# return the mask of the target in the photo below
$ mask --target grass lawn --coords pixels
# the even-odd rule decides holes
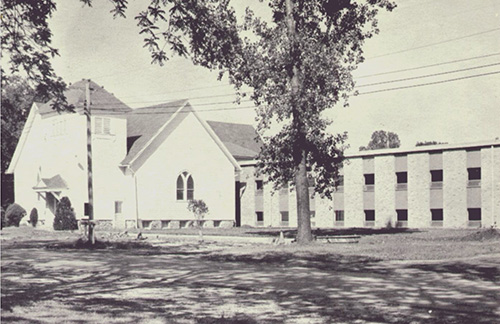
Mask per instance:
[[[0,236],[2,241],[2,323],[311,323],[403,323],[408,324],[425,323],[480,324],[500,323],[500,233],[496,230],[465,229],[461,230],[439,229],[416,231],[347,229],[342,232],[323,230],[319,234],[362,234],[358,244],[342,244],[314,243],[307,246],[208,242],[200,246],[196,241],[188,242],[169,237],[160,242],[152,239],[145,240],[146,244],[137,244],[136,233],[98,232],[98,241],[112,241],[105,250],[71,249],[81,233],[57,232],[22,227],[3,229]],[[277,236],[280,229],[239,228],[204,231],[207,235]],[[177,234],[197,234],[190,229],[173,231]],[[294,235],[290,229],[286,234]]]

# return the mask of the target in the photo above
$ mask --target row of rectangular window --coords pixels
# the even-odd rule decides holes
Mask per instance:
[[[468,208],[468,217],[469,221],[481,221],[481,208]],[[444,221],[444,216],[443,209],[431,209],[431,221]],[[396,209],[397,217],[397,221],[406,222],[408,221],[408,209]],[[345,210],[335,210],[334,212],[335,222],[345,222]],[[375,221],[375,210],[364,210],[365,216],[365,221]],[[289,212],[281,212],[281,222],[289,222]],[[256,212],[257,218],[257,222],[264,222],[264,212]],[[311,213],[311,218],[315,218],[315,213],[313,210]]]
[[[468,180],[472,181],[473,180],[481,180],[481,168],[468,168]],[[443,169],[437,170],[430,170],[431,182],[443,182]],[[397,184],[404,184],[408,183],[408,172],[396,172],[396,180]],[[368,174],[364,174],[365,185],[375,185],[375,177],[373,173]]]
[[[368,173],[364,174],[365,186],[366,191],[371,191],[374,189],[375,181],[375,173]],[[468,168],[468,181],[481,180],[481,168]],[[443,182],[443,169],[437,170],[430,170],[431,180],[432,183]],[[399,185],[408,184],[408,172],[396,172],[396,183]],[[255,180],[256,188],[256,192],[263,192],[263,180]],[[344,184],[344,176],[340,175],[335,184],[341,188]],[[404,189],[407,187],[399,186],[398,189]],[[289,188],[287,186],[282,189]]]

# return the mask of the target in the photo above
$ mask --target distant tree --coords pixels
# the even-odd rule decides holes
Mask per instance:
[[[56,210],[53,226],[54,230],[73,230],[78,229],[78,224],[76,219],[74,210],[71,205],[71,203],[68,197],[63,197],[58,204]]]
[[[30,213],[30,222],[33,227],[37,227],[36,226],[38,222],[38,212],[36,208],[33,208]]]
[[[13,176],[4,174],[10,163],[31,106],[36,97],[36,92],[28,83],[25,78],[17,77],[11,77],[8,84],[2,85],[1,94],[1,179],[2,187],[1,204],[4,207],[13,202],[14,197],[13,190]]]
[[[188,204],[188,210],[194,214],[196,226],[198,229],[200,242],[204,241],[203,240],[202,225],[203,220],[205,216],[209,211],[209,210],[206,204],[203,200],[199,200],[193,199],[195,200],[190,200]]]
[[[435,145],[444,144],[448,144],[449,143],[445,142],[429,141],[425,141],[421,142],[416,142],[416,145],[414,146],[420,146]]]
[[[372,133],[371,140],[367,146],[363,146],[359,147],[359,151],[372,150],[388,148],[396,148],[400,147],[400,142],[399,138],[397,134],[392,132],[388,132],[383,130],[379,130]]]
[[[13,203],[7,208],[5,216],[6,220],[6,226],[14,226],[18,227],[22,218],[27,215],[26,214],[26,210],[16,203]]]

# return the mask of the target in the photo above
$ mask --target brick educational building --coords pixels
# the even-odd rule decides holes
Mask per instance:
[[[314,195],[310,200],[312,225],[318,227],[375,227],[396,226],[417,228],[434,227],[453,227],[457,228],[498,226],[500,219],[500,140],[468,144],[423,146],[410,149],[386,149],[360,152],[349,156],[342,171],[343,185],[338,187],[333,196],[333,201]],[[241,203],[242,223],[254,226],[289,226],[293,227],[297,226],[296,205],[296,197],[293,189],[285,188],[272,195],[269,186],[263,185],[263,178],[253,179],[253,164],[249,162],[242,165],[242,179],[248,191],[255,194],[243,194]]]

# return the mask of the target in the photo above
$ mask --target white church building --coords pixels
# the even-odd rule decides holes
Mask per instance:
[[[275,193],[263,178],[255,175],[256,157],[260,149],[260,139],[251,125],[204,121],[186,99],[145,108],[132,109],[97,84],[90,82],[94,218],[100,228],[175,228],[191,226],[193,215],[186,209],[189,199],[203,199],[210,209],[203,226],[212,227],[241,226],[297,226],[295,190],[286,187]],[[335,190],[332,201],[312,194],[310,200],[312,225],[318,227],[383,227],[389,225],[407,227],[484,227],[500,225],[500,140],[464,144],[435,145],[404,149],[365,151],[349,156],[342,171],[343,183]],[[58,201],[65,196],[69,197],[78,219],[84,218],[84,206],[88,199],[87,164],[87,128],[84,110],[87,81],[82,80],[68,87],[66,94],[69,103],[75,105],[75,113],[57,113],[47,104],[34,103],[7,172],[14,174],[15,200],[29,213],[32,208],[37,208],[40,222],[51,228]]]

